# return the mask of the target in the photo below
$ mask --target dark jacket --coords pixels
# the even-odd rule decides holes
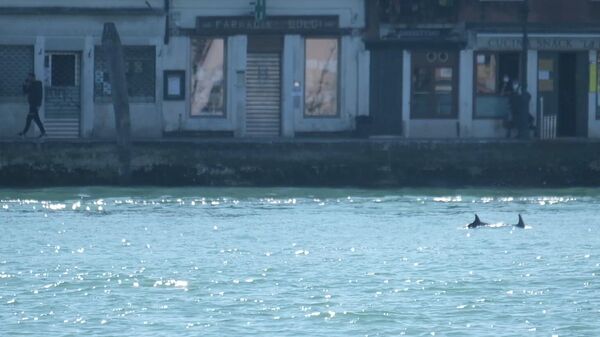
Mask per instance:
[[[28,84],[23,85],[23,91],[28,97],[28,101],[30,105],[38,107],[41,106],[42,101],[43,97],[43,90],[41,81],[35,80]]]

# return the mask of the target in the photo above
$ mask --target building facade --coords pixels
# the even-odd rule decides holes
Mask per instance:
[[[101,39],[104,22],[114,22],[118,27],[125,50],[131,107],[132,133],[139,137],[157,137],[161,136],[162,114],[159,86],[161,62],[165,27],[163,2],[159,0],[150,1],[146,4],[131,0],[119,1],[23,1],[0,1],[0,71],[3,75],[0,84],[0,137],[13,137],[23,128],[27,111],[27,101],[22,92],[21,86],[28,72],[33,72],[44,85],[44,101],[40,110],[40,116],[44,122],[49,137],[62,138],[105,138],[114,136],[115,127],[108,73],[102,54]]]
[[[494,0],[380,0],[368,2],[369,29],[366,40],[371,54],[371,103],[372,133],[395,134],[410,138],[502,138],[508,136],[510,127],[511,97],[525,82],[530,96],[529,109],[533,137],[542,138],[569,137],[600,137],[600,121],[598,113],[598,52],[600,41],[600,2],[587,0],[560,1],[556,0],[505,1]],[[524,30],[528,33],[526,50],[523,56],[523,42]]]
[[[0,83],[0,138],[12,137],[23,128],[28,105],[21,91],[22,82],[30,71],[44,83],[44,101],[40,113],[50,138],[113,138],[115,133],[110,81],[101,43],[104,22],[115,22],[124,48],[130,104],[132,135],[137,138],[156,138],[174,136],[271,137],[294,137],[352,132],[357,115],[368,114],[368,95],[361,94],[369,91],[368,75],[369,61],[361,35],[365,25],[364,0],[312,0],[297,2],[282,0],[257,1],[241,0],[224,0],[217,3],[210,0],[93,0],[84,2],[64,0],[2,0],[0,4],[0,72],[6,74]]]
[[[130,104],[132,133],[135,138],[192,137],[281,138],[365,135],[413,138],[503,138],[516,135],[511,117],[511,97],[525,85],[530,97],[529,108],[533,138],[579,137],[600,138],[600,99],[598,93],[598,70],[600,43],[600,1],[588,0],[313,0],[298,1],[282,0],[87,0],[0,0],[0,138],[13,138],[23,127],[28,108],[20,87],[30,71],[44,83],[44,102],[39,112],[51,137],[109,139],[116,135],[110,81],[101,42],[103,23],[115,22],[124,46]],[[529,32],[523,49],[523,30]]]

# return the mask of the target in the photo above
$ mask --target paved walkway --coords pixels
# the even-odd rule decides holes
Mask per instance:
[[[454,139],[440,138],[413,138],[407,139],[402,137],[390,136],[379,136],[367,138],[211,138],[207,137],[203,138],[186,137],[168,138],[137,138],[131,139],[133,143],[228,143],[264,143],[268,144],[279,143],[285,144],[296,143],[300,144],[315,143],[329,144],[348,143],[366,143],[419,144],[428,143],[458,144],[465,143],[469,144],[496,143],[530,143],[534,142],[553,143],[599,143],[600,139],[580,138],[563,138],[544,140],[534,139],[526,140],[499,138],[458,138]],[[40,139],[35,137],[22,138],[20,137],[0,138],[0,143],[58,143],[81,144],[92,143],[96,144],[109,143],[113,143],[117,140],[109,139],[99,139],[89,138],[67,139],[44,138]]]

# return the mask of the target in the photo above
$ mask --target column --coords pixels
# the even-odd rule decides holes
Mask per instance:
[[[43,83],[45,83],[45,36],[37,36],[35,41],[34,48],[34,71],[36,79],[37,79]],[[45,104],[43,99],[42,104],[39,110],[39,115],[42,122],[45,118]]]
[[[80,129],[82,138],[87,138],[91,136],[93,132],[94,116],[94,82],[95,80],[94,65],[95,52],[94,47],[94,40],[92,36],[86,36],[81,61],[82,59],[81,90],[81,120]]]
[[[297,35],[286,35],[284,38],[284,46],[282,66],[282,113],[281,117],[282,133],[282,137],[294,137],[295,129],[295,116],[301,113],[302,102],[304,95],[304,78],[301,71],[303,60],[301,56],[302,42],[301,36]]]
[[[227,75],[227,117],[231,122],[234,127],[234,135],[237,137],[243,137],[245,132],[246,76],[247,46],[247,35],[237,35],[227,39],[227,56],[226,69]]]
[[[370,109],[370,51],[366,50],[360,50],[358,56],[358,68],[359,66],[358,75],[358,100],[357,104],[358,106],[358,110],[357,115],[362,116],[368,116]]]
[[[402,114],[403,134],[405,138],[410,138],[410,118],[411,94],[411,83],[412,85],[411,76],[412,73],[411,68],[411,53],[407,50],[403,50],[403,68],[402,75],[403,79],[402,88]]]
[[[340,40],[339,51],[338,55],[340,64],[339,68],[341,72],[339,76],[340,83],[338,83],[338,99],[340,119],[340,126],[348,130],[354,127],[358,106],[358,54],[362,43],[360,37],[347,36],[343,36]]]
[[[460,138],[467,138],[471,137],[471,133],[473,121],[473,105],[474,85],[473,81],[474,75],[474,54],[473,50],[461,50],[459,56],[459,82],[458,86],[459,102],[459,108],[458,115],[460,127]]]

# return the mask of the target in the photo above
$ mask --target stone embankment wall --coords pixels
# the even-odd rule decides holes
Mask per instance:
[[[584,141],[520,142],[516,141],[496,142],[466,141],[369,141],[365,140],[248,142],[244,141],[205,141],[137,142],[133,144],[131,163],[131,185],[162,185],[239,186],[340,186],[375,187],[445,187],[478,186],[551,187],[600,186],[600,142]],[[41,142],[0,142],[0,186],[23,186],[110,185],[119,183],[120,164],[115,144],[99,142]]]

